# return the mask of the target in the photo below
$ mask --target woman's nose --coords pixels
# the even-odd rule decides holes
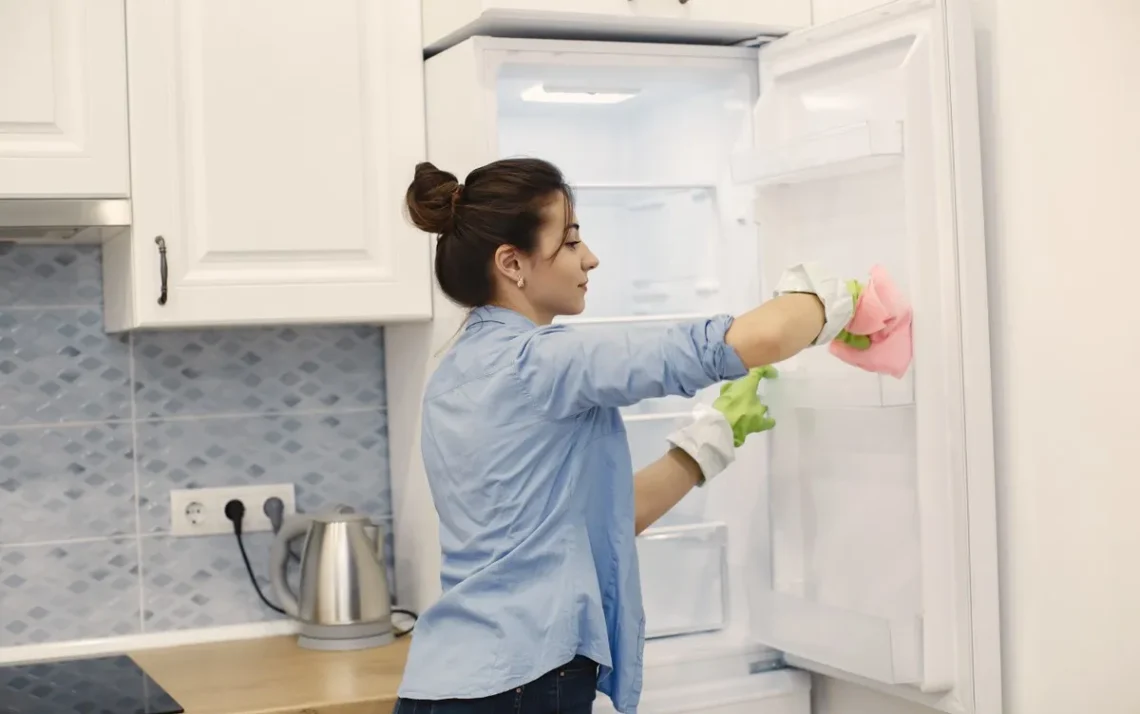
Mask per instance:
[[[588,254],[584,262],[584,266],[587,271],[597,268],[600,262],[597,256],[587,248]]]

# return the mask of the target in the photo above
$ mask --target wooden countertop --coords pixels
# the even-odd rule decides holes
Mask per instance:
[[[296,635],[260,639],[182,646],[129,653],[133,660],[185,708],[186,714],[391,714],[405,664],[411,638],[401,638],[389,646],[349,652],[321,652],[302,649],[296,643]]]

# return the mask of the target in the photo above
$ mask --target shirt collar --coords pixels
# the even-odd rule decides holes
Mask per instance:
[[[488,305],[472,310],[466,324],[467,330],[482,323],[498,323],[514,329],[525,330],[531,330],[536,328],[535,323],[525,316],[510,309],[497,306]]]

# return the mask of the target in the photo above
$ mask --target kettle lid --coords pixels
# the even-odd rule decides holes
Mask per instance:
[[[350,510],[334,509],[321,511],[311,516],[313,521],[326,524],[330,523],[371,522],[367,515],[354,512]]]

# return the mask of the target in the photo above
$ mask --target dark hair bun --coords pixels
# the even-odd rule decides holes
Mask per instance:
[[[454,196],[459,184],[456,176],[448,172],[439,169],[429,162],[422,162],[415,167],[414,177],[406,193],[406,203],[410,219],[416,227],[426,232],[437,234],[442,234],[450,231],[454,224]]]

